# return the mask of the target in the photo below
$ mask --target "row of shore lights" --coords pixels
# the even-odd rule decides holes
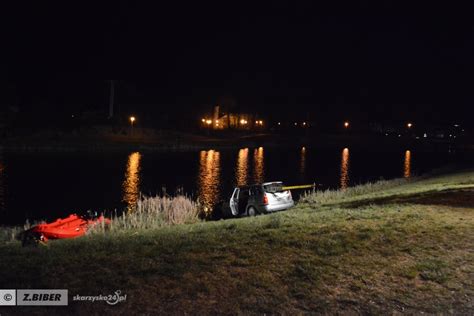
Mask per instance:
[[[345,129],[350,127],[350,122],[346,121],[345,121],[343,125]],[[407,127],[410,128],[414,127],[413,126],[413,124],[411,123],[407,123]],[[302,122],[301,125],[303,126],[307,126],[309,125],[305,122]],[[298,126],[298,122],[296,122],[295,121],[294,126]],[[281,122],[276,123],[280,126],[281,124]]]
[[[350,122],[346,121],[345,121],[343,125],[345,129],[350,127]],[[407,127],[410,128],[414,127],[413,126],[413,124],[411,123],[407,123]],[[307,126],[309,125],[305,122],[302,122],[301,126]],[[294,126],[298,126],[298,122],[296,122],[295,121]],[[281,122],[276,123],[280,126],[281,124]]]
[[[205,124],[210,125],[214,122],[210,119],[203,118],[201,121]],[[350,123],[349,121],[345,121],[343,125],[345,129],[350,127]],[[240,122],[241,125],[247,125],[248,123],[248,121],[244,119],[241,119]],[[255,125],[258,125],[263,126],[263,121],[261,120],[257,120],[256,122],[255,120]],[[413,127],[413,123],[409,122],[408,124],[407,122],[407,128],[409,128],[409,129]],[[309,126],[306,122],[302,122],[301,125],[305,127],[308,126]],[[216,120],[215,123],[216,126],[219,126],[219,120]],[[294,122],[294,126],[298,126],[298,122]],[[278,122],[277,125],[280,126],[281,126],[281,122]]]
[[[307,122],[303,122],[302,121],[301,126],[306,127],[310,126],[309,125]],[[350,126],[350,123],[346,121],[345,123],[344,121],[344,127],[347,128]],[[294,126],[298,126],[298,122],[294,122]],[[278,122],[277,125],[280,126],[281,126],[281,122]]]

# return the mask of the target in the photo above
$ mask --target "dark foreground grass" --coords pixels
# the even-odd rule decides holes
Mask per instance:
[[[161,229],[118,232],[88,236],[81,239],[53,242],[43,248],[22,248],[17,242],[0,244],[0,288],[68,288],[70,296],[108,294],[120,290],[127,295],[127,301],[111,307],[103,302],[70,302],[68,313],[163,314],[241,314],[362,313],[443,313],[472,314],[474,307],[474,206],[468,202],[450,205],[445,201],[461,199],[469,201],[472,196],[472,173],[467,173],[457,179],[449,176],[450,186],[440,185],[449,178],[440,177],[420,180],[416,183],[401,184],[395,190],[397,198],[391,201],[388,193],[383,193],[384,202],[380,203],[380,195],[365,191],[367,202],[376,199],[374,203],[362,203],[363,195],[351,200],[361,204],[349,205],[346,198],[339,204],[333,198],[329,204],[303,203],[289,211],[258,217],[167,227]],[[64,314],[65,308],[2,308],[1,315],[32,313]],[[421,188],[424,180],[429,192],[434,184],[441,189],[427,195]],[[445,194],[444,187],[449,190],[449,199]]]

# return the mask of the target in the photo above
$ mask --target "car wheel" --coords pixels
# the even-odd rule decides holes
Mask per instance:
[[[256,211],[255,207],[251,206],[252,207],[249,207],[247,211],[247,215],[250,217],[256,216],[257,214],[257,209]]]

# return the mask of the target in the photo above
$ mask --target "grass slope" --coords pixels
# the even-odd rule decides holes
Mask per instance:
[[[0,244],[0,283],[2,288],[68,288],[70,295],[85,295],[112,294],[116,289],[127,295],[127,301],[111,307],[103,302],[71,302],[67,311],[78,314],[114,313],[127,315],[139,313],[196,314],[222,313],[227,314],[298,313],[446,313],[469,314],[474,310],[474,209],[473,200],[474,172],[470,172],[421,178],[411,182],[395,181],[333,193],[321,193],[308,197],[293,210],[257,217],[168,227],[157,230],[125,231],[102,235],[93,235],[80,239],[51,242],[47,248],[23,249],[17,242]],[[23,314],[27,312],[50,314],[65,313],[62,308],[2,308],[0,314]]]

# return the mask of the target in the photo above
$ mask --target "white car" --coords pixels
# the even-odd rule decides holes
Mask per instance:
[[[283,182],[268,182],[262,184],[238,187],[234,189],[233,193],[229,202],[231,211],[234,216],[243,216],[241,215],[253,216],[260,214],[284,210],[292,207],[294,204],[290,190],[283,190]]]

